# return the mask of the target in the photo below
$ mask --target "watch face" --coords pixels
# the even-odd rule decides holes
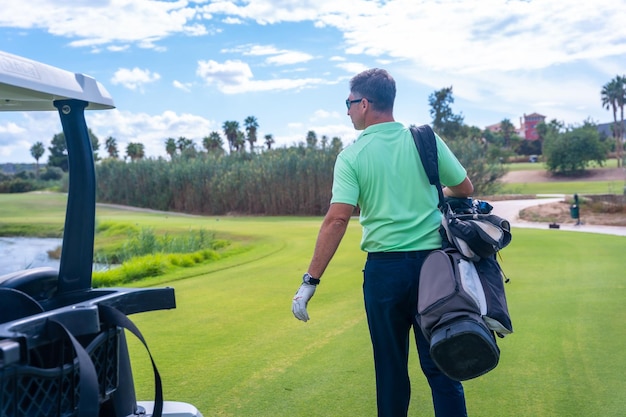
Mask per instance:
[[[318,285],[319,283],[319,279],[313,278],[309,273],[305,273],[303,277],[303,281],[308,284],[314,285]]]

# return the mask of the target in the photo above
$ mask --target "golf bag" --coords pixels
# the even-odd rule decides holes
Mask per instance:
[[[456,249],[447,249],[433,251],[426,259],[422,267],[420,275],[417,321],[426,338],[430,343],[430,352],[433,360],[443,373],[455,380],[467,380],[481,375],[493,369],[499,361],[499,351],[494,337],[483,317],[487,310],[486,297],[475,266],[472,261],[466,260]]]
[[[477,377],[495,368],[498,364],[500,352],[496,342],[494,332],[503,337],[513,331],[504,292],[504,276],[496,258],[497,252],[511,242],[510,225],[506,220],[490,214],[492,207],[486,202],[469,199],[445,199],[439,181],[436,144],[434,134],[428,125],[416,128],[411,128],[416,145],[430,182],[437,187],[443,219],[440,230],[443,242],[441,250],[433,251],[425,260],[420,273],[417,322],[430,345],[431,358],[443,373],[453,379],[461,381]]]

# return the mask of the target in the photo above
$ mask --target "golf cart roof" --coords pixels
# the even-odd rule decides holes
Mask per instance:
[[[57,111],[53,104],[54,100],[72,99],[81,100],[87,102],[87,110],[115,108],[113,100],[105,88],[92,77],[79,73],[75,73],[4,52],[0,51],[0,111]]]

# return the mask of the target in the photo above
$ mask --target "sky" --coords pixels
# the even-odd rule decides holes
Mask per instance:
[[[95,78],[112,95],[116,109],[86,111],[86,122],[101,142],[100,154],[105,156],[104,139],[114,137],[123,156],[128,142],[143,142],[147,158],[165,156],[165,139],[184,136],[201,148],[202,138],[214,131],[222,133],[224,121],[238,121],[242,130],[248,115],[257,118],[259,146],[267,134],[274,136],[274,147],[291,146],[304,142],[308,131],[330,138],[339,137],[346,146],[358,137],[345,110],[350,78],[363,70],[374,67],[387,69],[396,81],[395,120],[408,125],[430,123],[428,96],[442,88],[453,87],[453,113],[462,115],[466,124],[483,128],[508,118],[517,128],[524,114],[537,113],[575,127],[588,120],[598,123],[612,122],[613,114],[602,106],[600,91],[612,78],[626,73],[626,0],[266,0],[213,1],[99,0],[30,0],[26,1],[0,0],[0,50]],[[51,138],[63,130],[56,112],[0,112],[0,162],[33,163],[29,148],[38,141],[47,147],[41,161],[46,161]]]

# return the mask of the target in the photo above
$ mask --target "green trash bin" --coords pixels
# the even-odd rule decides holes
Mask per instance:
[[[575,204],[574,204],[570,206],[570,214],[573,219],[579,219],[580,215],[579,210],[579,206]]]

